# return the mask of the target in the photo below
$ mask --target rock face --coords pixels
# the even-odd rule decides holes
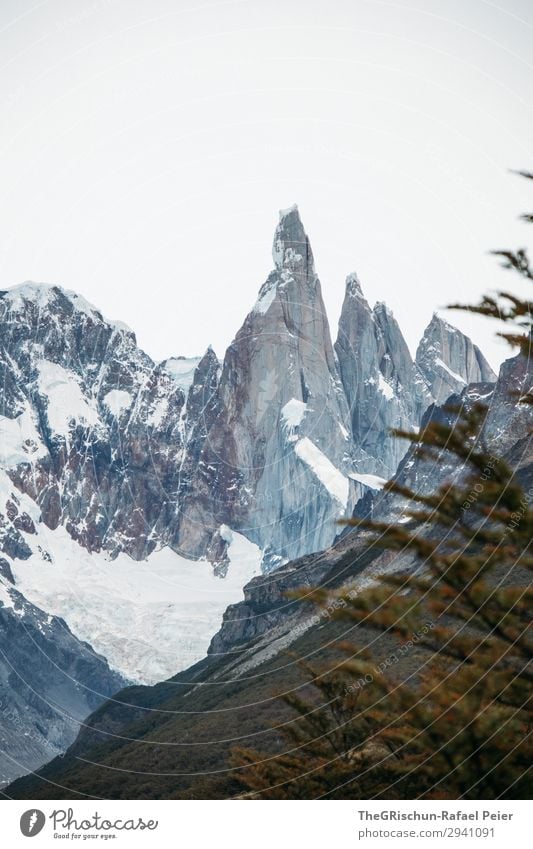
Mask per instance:
[[[533,391],[533,375],[530,361],[524,356],[518,355],[505,361],[501,366],[497,382],[491,395],[481,399],[490,406],[485,425],[485,435],[488,442],[498,448],[501,453],[507,453],[520,441],[529,438],[533,424],[533,406],[519,402],[520,397]]]
[[[207,432],[190,487],[193,495],[182,508],[177,541],[183,551],[197,555],[204,551],[217,527],[223,522],[241,531],[265,550],[270,565],[329,544],[336,533],[335,519],[352,509],[360,489],[348,476],[353,467],[351,430],[346,399],[339,378],[327,320],[310,244],[295,206],[281,214],[274,238],[273,252],[274,268],[259,292],[259,298],[225,355],[219,386],[216,414]]]
[[[58,288],[28,284],[0,294],[0,337],[2,341],[2,368],[7,390],[0,396],[0,432],[6,439],[2,466],[8,469],[18,488],[30,495],[40,506],[45,524],[52,529],[61,524],[88,550],[126,551],[137,559],[145,556],[157,543],[159,530],[167,527],[175,509],[183,443],[180,417],[186,396],[168,371],[152,362],[137,346],[134,334],[123,325],[107,321],[81,297]]]
[[[469,383],[492,382],[496,381],[496,376],[478,347],[467,337],[443,319],[434,314],[419,344],[416,355],[416,363],[427,384],[436,403],[443,404],[450,395],[460,393]]]
[[[203,498],[198,487],[200,465],[210,432],[220,413],[220,400],[218,388],[220,377],[220,364],[211,346],[197,365],[188,393],[183,432],[187,447],[184,453],[180,469],[179,501],[176,506],[176,512],[170,531],[171,538],[175,541],[175,546],[179,547],[179,528],[188,523],[191,540],[199,539],[198,544],[189,546],[195,556],[201,556],[209,549],[212,555],[213,548],[209,548],[211,536],[217,531],[213,525],[207,534],[203,534],[203,513],[209,497],[209,489]],[[219,553],[218,562],[224,562],[228,549],[222,544]]]
[[[298,603],[287,601],[289,592],[307,587],[350,586],[366,582],[375,574],[390,570],[399,571],[410,567],[411,555],[407,553],[381,552],[377,546],[369,546],[366,531],[348,531],[323,552],[308,555],[285,565],[273,575],[255,577],[244,589],[244,600],[229,607],[225,613],[222,627],[211,642],[209,654],[215,656],[228,654],[247,656],[247,644],[252,643],[258,662],[279,650],[284,649],[310,626],[317,624],[316,617]],[[487,414],[480,437],[488,450],[508,461],[519,479],[529,500],[533,501],[533,453],[531,435],[533,428],[533,407],[519,402],[519,397],[529,391],[533,380],[532,365],[525,356],[518,355],[503,362],[496,383],[473,383],[449,398],[450,407],[433,405],[423,414],[421,426],[425,427],[433,419],[449,426],[456,420],[458,409],[467,410],[479,401],[487,407]],[[465,473],[465,468],[448,452],[442,451],[438,461],[418,457],[416,445],[412,444],[400,463],[394,478],[399,484],[423,495],[429,495],[446,481],[452,481]],[[382,492],[374,499],[373,516],[376,521],[393,523],[404,520],[404,512],[408,506],[404,498],[390,492]]]
[[[379,302],[372,310],[364,297],[356,274],[347,277],[346,290],[335,348],[338,359],[340,372],[350,411],[353,439],[360,452],[359,466],[363,472],[371,472],[385,478],[391,477],[407,447],[406,442],[391,436],[390,429],[395,428],[409,431],[418,426],[423,413],[432,402],[433,397],[413,361],[398,324],[385,304]]]
[[[341,376],[350,410],[353,440],[360,452],[357,467],[386,478],[393,476],[407,448],[406,442],[390,434],[391,429],[411,431],[419,427],[424,413],[432,403],[443,404],[451,394],[459,393],[470,383],[494,382],[496,377],[480,351],[465,335],[435,314],[425,331],[414,363],[397,321],[384,303],[377,303],[372,310],[364,297],[356,274],[350,274],[346,282],[346,290],[335,347]]]
[[[187,497],[180,497],[178,523],[172,543],[189,556],[199,556],[213,545],[223,557],[223,549],[215,539],[221,522],[239,530],[264,549],[266,571],[285,561],[330,545],[337,532],[334,520],[379,487],[395,471],[408,445],[390,434],[391,429],[416,430],[428,405],[444,398],[473,381],[496,379],[482,355],[463,334],[434,315],[419,349],[420,364],[414,363],[396,320],[384,303],[370,309],[355,273],[348,277],[335,351],[331,344],[330,333],[310,244],[296,207],[281,212],[273,247],[274,268],[260,290],[258,300],[226,353],[217,390],[211,385],[209,413],[197,437],[185,451]]]

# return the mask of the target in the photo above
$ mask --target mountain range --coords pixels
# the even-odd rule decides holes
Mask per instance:
[[[244,589],[244,599],[229,607],[205,658],[167,681],[151,686],[131,686],[116,694],[87,719],[77,738],[65,755],[52,761],[34,775],[21,778],[8,788],[9,798],[124,798],[215,799],[236,797],[242,792],[230,755],[235,746],[250,746],[277,753],[282,743],[279,727],[294,718],[290,710],[273,692],[306,696],[308,681],[300,660],[323,673],[338,667],[339,656],[334,647],[343,639],[363,646],[371,644],[375,662],[387,663],[391,656],[396,657],[395,676],[411,676],[420,662],[401,652],[392,638],[332,617],[330,609],[318,610],[303,597],[291,598],[290,591],[319,587],[355,592],[388,571],[410,571],[415,563],[407,552],[390,553],[370,544],[368,532],[352,528],[339,535],[327,550],[303,556],[267,574],[255,577]],[[517,399],[530,388],[533,375],[527,358],[519,355],[503,363],[497,383],[474,383],[451,397],[445,409],[433,405],[423,417],[422,428],[436,419],[442,423],[452,424],[458,412],[481,400],[489,411],[481,436],[489,450],[508,459],[527,494],[533,493],[533,451],[529,434],[533,425],[533,410]],[[424,495],[465,472],[444,449],[434,460],[420,460],[414,444],[405,453],[394,479]],[[394,493],[379,492],[372,507],[379,521],[412,521],[404,514],[410,505]]]
[[[405,442],[391,435],[391,428],[414,431],[452,395],[462,404],[482,397],[491,406],[485,433],[496,449],[518,453],[526,432],[524,413],[508,395],[509,386],[530,382],[530,372],[520,356],[504,363],[498,380],[480,350],[463,333],[434,314],[412,358],[397,321],[384,303],[369,307],[355,273],[348,276],[336,341],[332,341],[311,247],[296,206],[281,212],[273,243],[273,269],[221,362],[210,347],[200,358],[172,358],[157,364],[137,346],[134,333],[122,323],[109,321],[79,295],[56,286],[28,283],[0,293],[0,615],[4,704],[0,709],[1,773],[5,780],[31,770],[72,743],[81,719],[123,685],[134,684],[135,699],[159,699],[165,679],[193,666],[189,682],[212,674],[218,663],[234,680],[249,667],[271,660],[284,646],[320,627],[284,598],[285,590],[334,578],[368,580],[382,568],[394,568],[385,557],[365,553],[364,536],[343,533],[336,520],[352,513],[399,517],[403,508],[380,489],[393,474],[423,487],[453,469],[423,469]],[[133,721],[121,699],[103,708],[105,717],[118,710],[122,726]],[[20,742],[38,724],[40,737]],[[46,670],[54,657],[54,675]]]

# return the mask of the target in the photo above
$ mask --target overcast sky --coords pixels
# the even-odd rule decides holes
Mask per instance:
[[[484,290],[516,283],[487,253],[489,249],[527,244],[528,230],[516,217],[533,206],[530,184],[508,174],[510,168],[533,168],[532,69],[532,3],[528,0],[236,0],[205,2],[195,0],[1,0],[0,23],[2,131],[0,165],[0,286],[5,288],[29,279],[54,283],[77,290],[110,317],[122,319],[136,331],[139,342],[153,358],[201,353],[211,342],[220,356],[239,328],[272,264],[270,250],[278,209],[297,203],[311,241],[334,336],[347,273],[356,269],[369,301],[385,300],[393,309],[413,350],[434,309],[454,300],[476,300]],[[447,316],[480,343],[494,365],[508,353],[485,321],[457,314]]]

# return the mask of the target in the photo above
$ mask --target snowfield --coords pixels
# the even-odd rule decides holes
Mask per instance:
[[[203,658],[213,635],[219,629],[226,606],[243,599],[243,586],[260,571],[262,553],[259,548],[241,535],[222,525],[221,534],[229,544],[229,566],[225,578],[214,576],[212,565],[206,561],[190,561],[166,547],[154,552],[145,560],[138,562],[121,553],[114,561],[105,553],[90,553],[76,543],[62,526],[50,531],[41,521],[39,508],[31,499],[14,488],[4,471],[0,475],[0,512],[4,512],[6,503],[15,496],[21,511],[28,513],[35,523],[37,534],[20,532],[33,554],[26,560],[8,558],[15,581],[15,588],[45,613],[63,618],[76,637],[87,642],[107,659],[110,666],[134,682],[150,684],[166,679]],[[12,585],[2,579],[0,583],[0,604],[14,606],[7,590]]]
[[[179,357],[170,358],[164,361],[163,365],[166,370],[185,393],[187,392],[193,381],[195,371],[202,358],[196,357],[179,358]]]
[[[215,577],[211,564],[206,561],[190,561],[167,548],[152,553],[145,561],[137,562],[122,553],[112,562],[105,553],[89,553],[73,541],[65,529],[48,530],[40,527],[39,543],[51,556],[52,562],[46,562],[38,551],[27,561],[15,560],[11,565],[17,588],[28,600],[46,612],[64,619],[75,636],[90,643],[94,650],[104,655],[111,666],[133,681],[150,684],[163,680],[190,666],[204,657],[212,637],[219,628],[226,606],[243,599],[243,585],[260,573],[261,553],[259,548],[239,534],[233,533],[229,549],[230,564],[225,578]],[[31,543],[31,535],[25,535],[26,541]]]

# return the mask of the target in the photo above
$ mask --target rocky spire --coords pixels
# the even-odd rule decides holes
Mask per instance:
[[[437,404],[444,404],[450,395],[460,393],[469,383],[496,382],[496,376],[478,347],[462,332],[434,313],[419,344],[416,355],[416,363],[427,384]]]
[[[372,311],[364,296],[357,275],[353,273],[346,279],[346,289],[335,347],[342,381],[350,412],[357,470],[361,474],[375,474],[387,478],[393,474],[407,447],[406,443],[390,435],[391,428],[408,429],[418,426],[421,415],[431,400],[416,370],[406,343],[396,320],[384,303],[377,303]]]
[[[314,264],[312,251],[300,217],[297,204],[285,210],[280,210],[279,217],[279,222],[274,235],[272,254],[275,268],[281,271],[285,269],[308,276],[314,274]]]
[[[281,213],[274,237],[274,268],[263,285],[255,305],[226,352],[218,392],[220,410],[207,435],[191,489],[193,501],[183,513],[178,542],[182,549],[198,555],[206,547],[207,536],[223,523],[247,534],[253,541],[283,557],[291,557],[329,545],[338,531],[335,520],[352,506],[357,486],[348,480],[351,449],[349,415],[337,368],[320,286],[315,272],[310,244],[296,207]]]

